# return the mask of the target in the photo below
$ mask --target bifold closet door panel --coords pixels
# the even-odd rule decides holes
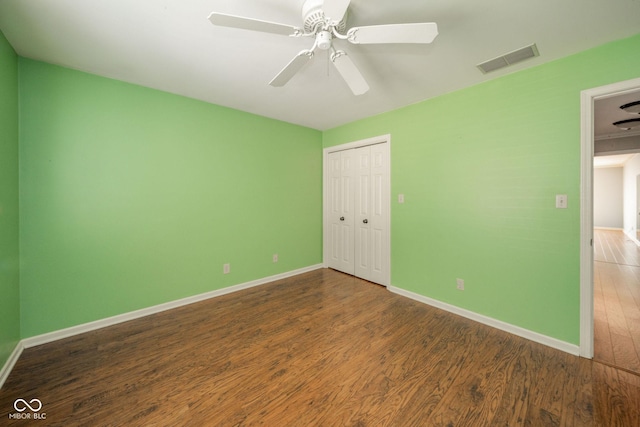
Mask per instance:
[[[329,267],[350,274],[354,274],[354,205],[355,201],[354,190],[355,185],[354,178],[354,163],[355,153],[351,150],[330,153],[328,157],[330,173],[329,196],[329,225],[330,229],[329,238]]]
[[[386,146],[379,144],[370,147],[371,179],[370,200],[371,198],[369,225],[370,223],[369,244],[369,275],[367,279],[375,283],[386,284],[386,278],[388,269],[387,248],[390,243],[388,239],[389,234],[387,229],[389,222],[389,200],[390,190],[388,186],[389,161]]]
[[[356,149],[356,184],[355,195],[356,199],[355,242],[355,275],[370,281],[378,283],[385,283],[386,262],[384,249],[387,242],[385,230],[387,223],[387,213],[388,193],[386,175],[388,168],[388,161],[385,148],[382,144]]]
[[[368,280],[370,279],[371,261],[371,170],[371,151],[369,146],[355,149],[355,162],[356,160],[355,181],[356,186],[354,191],[356,212],[355,219],[355,240],[354,244],[355,254],[355,275]]]

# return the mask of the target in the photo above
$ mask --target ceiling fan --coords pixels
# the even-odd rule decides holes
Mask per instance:
[[[214,25],[285,35],[293,37],[313,37],[315,40],[311,48],[300,51],[270,82],[271,86],[282,87],[314,56],[315,49],[329,50],[330,60],[355,95],[365,94],[369,89],[367,82],[345,51],[334,49],[333,39],[345,40],[353,44],[416,43],[431,43],[438,34],[437,23],[411,23],[353,27],[346,30],[347,10],[352,0],[305,0],[302,9],[303,26],[301,27],[215,12],[210,14],[209,19]]]

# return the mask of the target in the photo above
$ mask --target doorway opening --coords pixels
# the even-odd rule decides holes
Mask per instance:
[[[594,156],[601,153],[602,146],[609,150],[611,154],[630,153],[631,149],[622,145],[620,140],[599,145],[596,149],[596,120],[595,103],[604,100],[611,99],[634,93],[640,95],[640,78],[583,91],[581,97],[581,203],[580,210],[581,220],[580,265],[580,356],[594,359],[594,326],[596,319],[594,311],[594,281],[602,298],[602,285],[611,279],[611,271],[628,269],[616,263],[608,263],[602,250],[606,234],[594,233]],[[636,240],[637,221],[635,217],[638,213],[635,206],[637,198],[635,184],[636,179],[634,174],[633,179],[633,210],[631,219],[625,214],[623,229],[619,231],[618,237],[627,236],[627,240]],[[602,316],[602,306],[598,306],[597,313],[600,323],[604,319],[609,320],[606,314]],[[620,320],[616,313],[611,319],[614,323]],[[596,260],[594,254],[594,245],[600,259]],[[610,304],[613,313],[621,311]],[[598,348],[598,358],[602,357],[602,349]],[[629,367],[620,366],[624,369],[630,370]],[[595,266],[595,262],[603,263]],[[622,237],[623,247],[625,237]],[[637,281],[640,285],[640,275]],[[612,254],[608,254],[610,261]],[[608,335],[611,337],[611,328]],[[628,337],[633,341],[634,337]],[[612,246],[610,241],[607,245]]]

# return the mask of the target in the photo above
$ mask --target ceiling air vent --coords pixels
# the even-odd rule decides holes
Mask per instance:
[[[533,44],[528,46],[518,49],[495,58],[489,60],[477,65],[478,68],[485,74],[492,71],[509,66],[527,59],[539,56],[537,45]]]

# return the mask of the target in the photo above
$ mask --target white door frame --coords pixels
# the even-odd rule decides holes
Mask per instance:
[[[638,78],[586,90],[581,92],[581,177],[580,228],[580,342],[579,350],[580,356],[592,359],[594,352],[594,319],[593,248],[592,244],[593,234],[593,167],[594,145],[594,100],[621,95],[630,92],[637,91],[640,87],[640,78]]]
[[[391,173],[391,138],[390,134],[387,134],[330,147],[323,148],[323,264],[326,269],[328,267],[329,251],[329,234],[328,196],[329,180],[330,174],[328,169],[329,165],[328,158],[329,153],[368,146],[378,144],[385,144],[388,151],[387,156],[388,162],[387,177],[387,187],[389,190],[387,207],[388,211],[386,216],[387,220],[386,229],[386,239],[387,243],[384,256],[386,265],[386,271],[383,286],[391,286],[391,267],[390,263],[391,241],[391,217],[390,213],[391,191],[390,181]]]

